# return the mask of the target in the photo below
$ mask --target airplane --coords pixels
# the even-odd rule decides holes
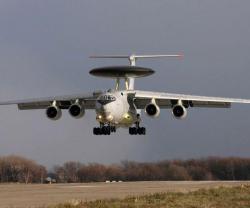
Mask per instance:
[[[0,102],[0,105],[9,105],[13,104],[17,105],[19,110],[25,110],[44,109],[48,118],[52,120],[57,120],[61,118],[62,114],[62,110],[67,110],[72,117],[78,119],[83,117],[86,110],[96,110],[96,119],[99,125],[93,128],[93,135],[109,135],[116,132],[119,127],[128,128],[130,135],[146,135],[146,128],[141,126],[141,110],[144,110],[145,114],[153,119],[160,115],[160,109],[171,109],[173,116],[177,119],[184,119],[187,115],[187,109],[195,107],[218,108],[230,108],[232,103],[246,103],[250,104],[250,99],[241,99],[217,97],[211,97],[191,95],[181,94],[175,94],[164,92],[143,91],[134,89],[134,83],[135,79],[152,75],[155,71],[149,68],[136,66],[136,60],[146,58],[174,57],[181,58],[184,56],[180,54],[170,55],[137,55],[133,54],[129,56],[118,55],[92,56],[89,58],[99,58],[128,59],[130,63],[129,65],[115,66],[109,66],[91,69],[89,73],[95,76],[115,79],[115,88],[104,91],[95,91],[90,93],[64,96],[57,96],[46,98],[31,99],[16,101]],[[121,87],[121,80],[124,80],[124,88]]]

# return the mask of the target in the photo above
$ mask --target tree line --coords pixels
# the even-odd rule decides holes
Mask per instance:
[[[104,165],[96,163],[84,164],[72,161],[64,163],[63,165],[54,167],[52,174],[58,182],[68,183],[81,182],[100,182],[108,180],[111,181],[145,181],[168,180],[250,180],[250,159],[246,158],[228,157],[229,158],[211,157],[207,157],[209,158],[182,160],[168,160],[157,162],[149,162],[145,163],[129,161],[122,161],[120,164]]]
[[[11,155],[12,156],[0,157],[0,181],[3,183],[9,182],[30,183],[44,183],[45,179],[47,176],[47,171],[45,167],[36,163],[35,161],[28,159],[19,156]]]
[[[95,163],[84,164],[79,162],[73,161],[66,162],[62,165],[58,165],[49,171],[42,165],[38,164],[34,161],[23,157],[11,155],[11,156],[0,157],[0,182],[39,183],[45,183],[48,176],[59,183],[94,182],[113,181],[144,181],[167,180],[250,180],[250,158],[226,157],[228,158],[215,157],[211,157],[199,159],[177,160],[168,160],[156,162],[145,162],[123,161],[118,164],[106,165]]]

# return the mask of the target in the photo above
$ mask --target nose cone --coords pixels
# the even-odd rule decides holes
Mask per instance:
[[[97,115],[96,119],[100,122],[105,123],[109,123],[114,121],[115,113],[116,109],[115,111],[116,104],[115,106],[116,98],[113,94],[105,94],[100,96],[99,97],[96,102],[96,111]]]
[[[95,118],[100,122],[104,122],[102,123],[108,122],[112,122],[113,118],[111,105],[110,107],[109,104],[105,104],[107,105],[98,105],[97,113],[97,117]]]
[[[106,119],[109,123],[110,122],[113,120],[113,116],[111,114],[107,114],[109,115],[106,115]]]

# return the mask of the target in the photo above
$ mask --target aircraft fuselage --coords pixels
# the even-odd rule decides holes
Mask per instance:
[[[110,92],[106,92],[102,94],[97,98],[96,103],[96,118],[100,123],[107,124],[118,127],[129,127],[133,125],[137,120],[137,111],[133,101],[128,95],[126,91],[114,91]]]

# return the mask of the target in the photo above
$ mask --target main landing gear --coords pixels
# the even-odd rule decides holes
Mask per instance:
[[[132,135],[137,135],[137,134],[141,135],[145,135],[146,133],[146,128],[145,127],[141,127],[139,126],[139,122],[134,123],[137,125],[134,127],[129,127],[129,134]]]
[[[100,127],[94,127],[93,130],[93,134],[96,135],[109,135],[114,132],[116,132],[116,128],[117,127],[108,125],[106,126],[102,124],[100,124]]]
[[[141,135],[145,135],[146,133],[146,128],[144,127],[135,128],[137,127],[130,127],[129,130],[129,134],[132,135],[137,135],[137,134]]]

